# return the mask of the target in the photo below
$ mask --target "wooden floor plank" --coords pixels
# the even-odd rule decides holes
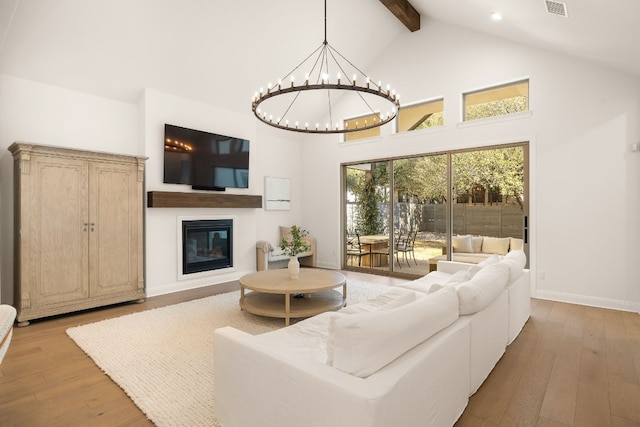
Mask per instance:
[[[596,350],[589,348],[594,342],[594,335],[585,336],[584,345],[581,351],[580,362],[580,372],[576,405],[576,410],[575,425],[582,426],[606,427],[611,425],[611,414],[609,384],[607,370],[606,352]]]

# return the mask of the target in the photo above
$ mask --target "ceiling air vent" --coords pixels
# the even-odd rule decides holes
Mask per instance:
[[[566,4],[561,2],[545,0],[546,6],[546,8],[548,13],[565,17],[569,16],[567,15]]]

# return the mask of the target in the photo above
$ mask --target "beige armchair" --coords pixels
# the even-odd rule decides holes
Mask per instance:
[[[267,241],[258,241],[256,244],[256,267],[257,271],[268,270],[278,268],[286,268],[289,258],[280,248],[280,242],[282,238],[288,231],[289,227],[280,227],[280,238],[278,242],[275,246]],[[301,265],[312,267],[316,267],[316,257],[317,253],[316,244],[316,239],[311,236],[306,236],[303,240],[307,241],[307,245],[310,249],[308,251],[298,254],[298,259]]]

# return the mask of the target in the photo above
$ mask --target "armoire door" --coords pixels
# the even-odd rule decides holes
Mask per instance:
[[[88,294],[88,229],[87,182],[88,170],[86,161],[54,157],[34,156],[28,186],[28,222],[21,227],[28,226],[28,230],[21,229],[21,233],[29,233],[29,269],[24,274],[28,275],[28,292],[32,307],[54,305],[86,298]]]
[[[90,297],[95,297],[135,291],[141,282],[139,267],[141,253],[140,249],[142,220],[141,209],[141,184],[138,180],[138,169],[136,165],[93,161],[89,165],[89,252],[90,256],[89,269]]]

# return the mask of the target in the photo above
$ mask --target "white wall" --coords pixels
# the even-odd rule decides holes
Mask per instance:
[[[293,206],[290,211],[273,212],[250,208],[237,209],[221,208],[214,209],[196,208],[183,209],[171,208],[146,208],[146,288],[148,296],[156,295],[236,280],[244,274],[254,271],[256,266],[255,253],[256,240],[264,239],[277,243],[278,226],[295,222],[301,218],[299,144],[276,135],[256,123],[248,107],[248,114],[244,115],[152,90],[147,88],[141,100],[141,126],[144,130],[145,152],[149,158],[146,164],[146,191],[173,191],[192,192],[190,186],[163,184],[163,135],[165,123],[206,131],[250,139],[250,168],[248,189],[227,189],[226,194],[241,194],[264,195],[264,176],[277,176],[291,179]],[[178,237],[177,222],[179,216],[200,216],[234,217],[234,267],[231,271],[223,270],[201,277],[178,280],[177,241]]]
[[[576,60],[436,22],[431,20],[422,30],[400,36],[372,67],[365,69],[373,79],[392,82],[404,104],[437,97],[445,97],[445,128],[394,136],[389,125],[382,129],[382,136],[368,141],[345,144],[336,143],[336,137],[316,138],[305,141],[303,155],[305,177],[322,176],[321,180],[305,179],[303,216],[306,224],[323,237],[318,243],[320,265],[333,268],[339,267],[340,235],[339,163],[519,141],[531,141],[531,181],[530,198],[531,264],[535,295],[539,297],[636,311],[640,311],[640,246],[636,243],[640,235],[640,153],[630,153],[630,145],[640,141],[640,82],[638,78]],[[461,96],[463,92],[522,78],[530,78],[530,114],[511,120],[489,120],[481,123],[460,125]],[[336,114],[345,115],[349,105],[339,105]]]
[[[3,303],[13,303],[13,161],[7,147],[17,140],[41,144],[136,155],[143,154],[144,149],[138,138],[137,115],[138,109],[136,105],[106,99],[14,77],[0,75],[0,240],[0,298]]]

